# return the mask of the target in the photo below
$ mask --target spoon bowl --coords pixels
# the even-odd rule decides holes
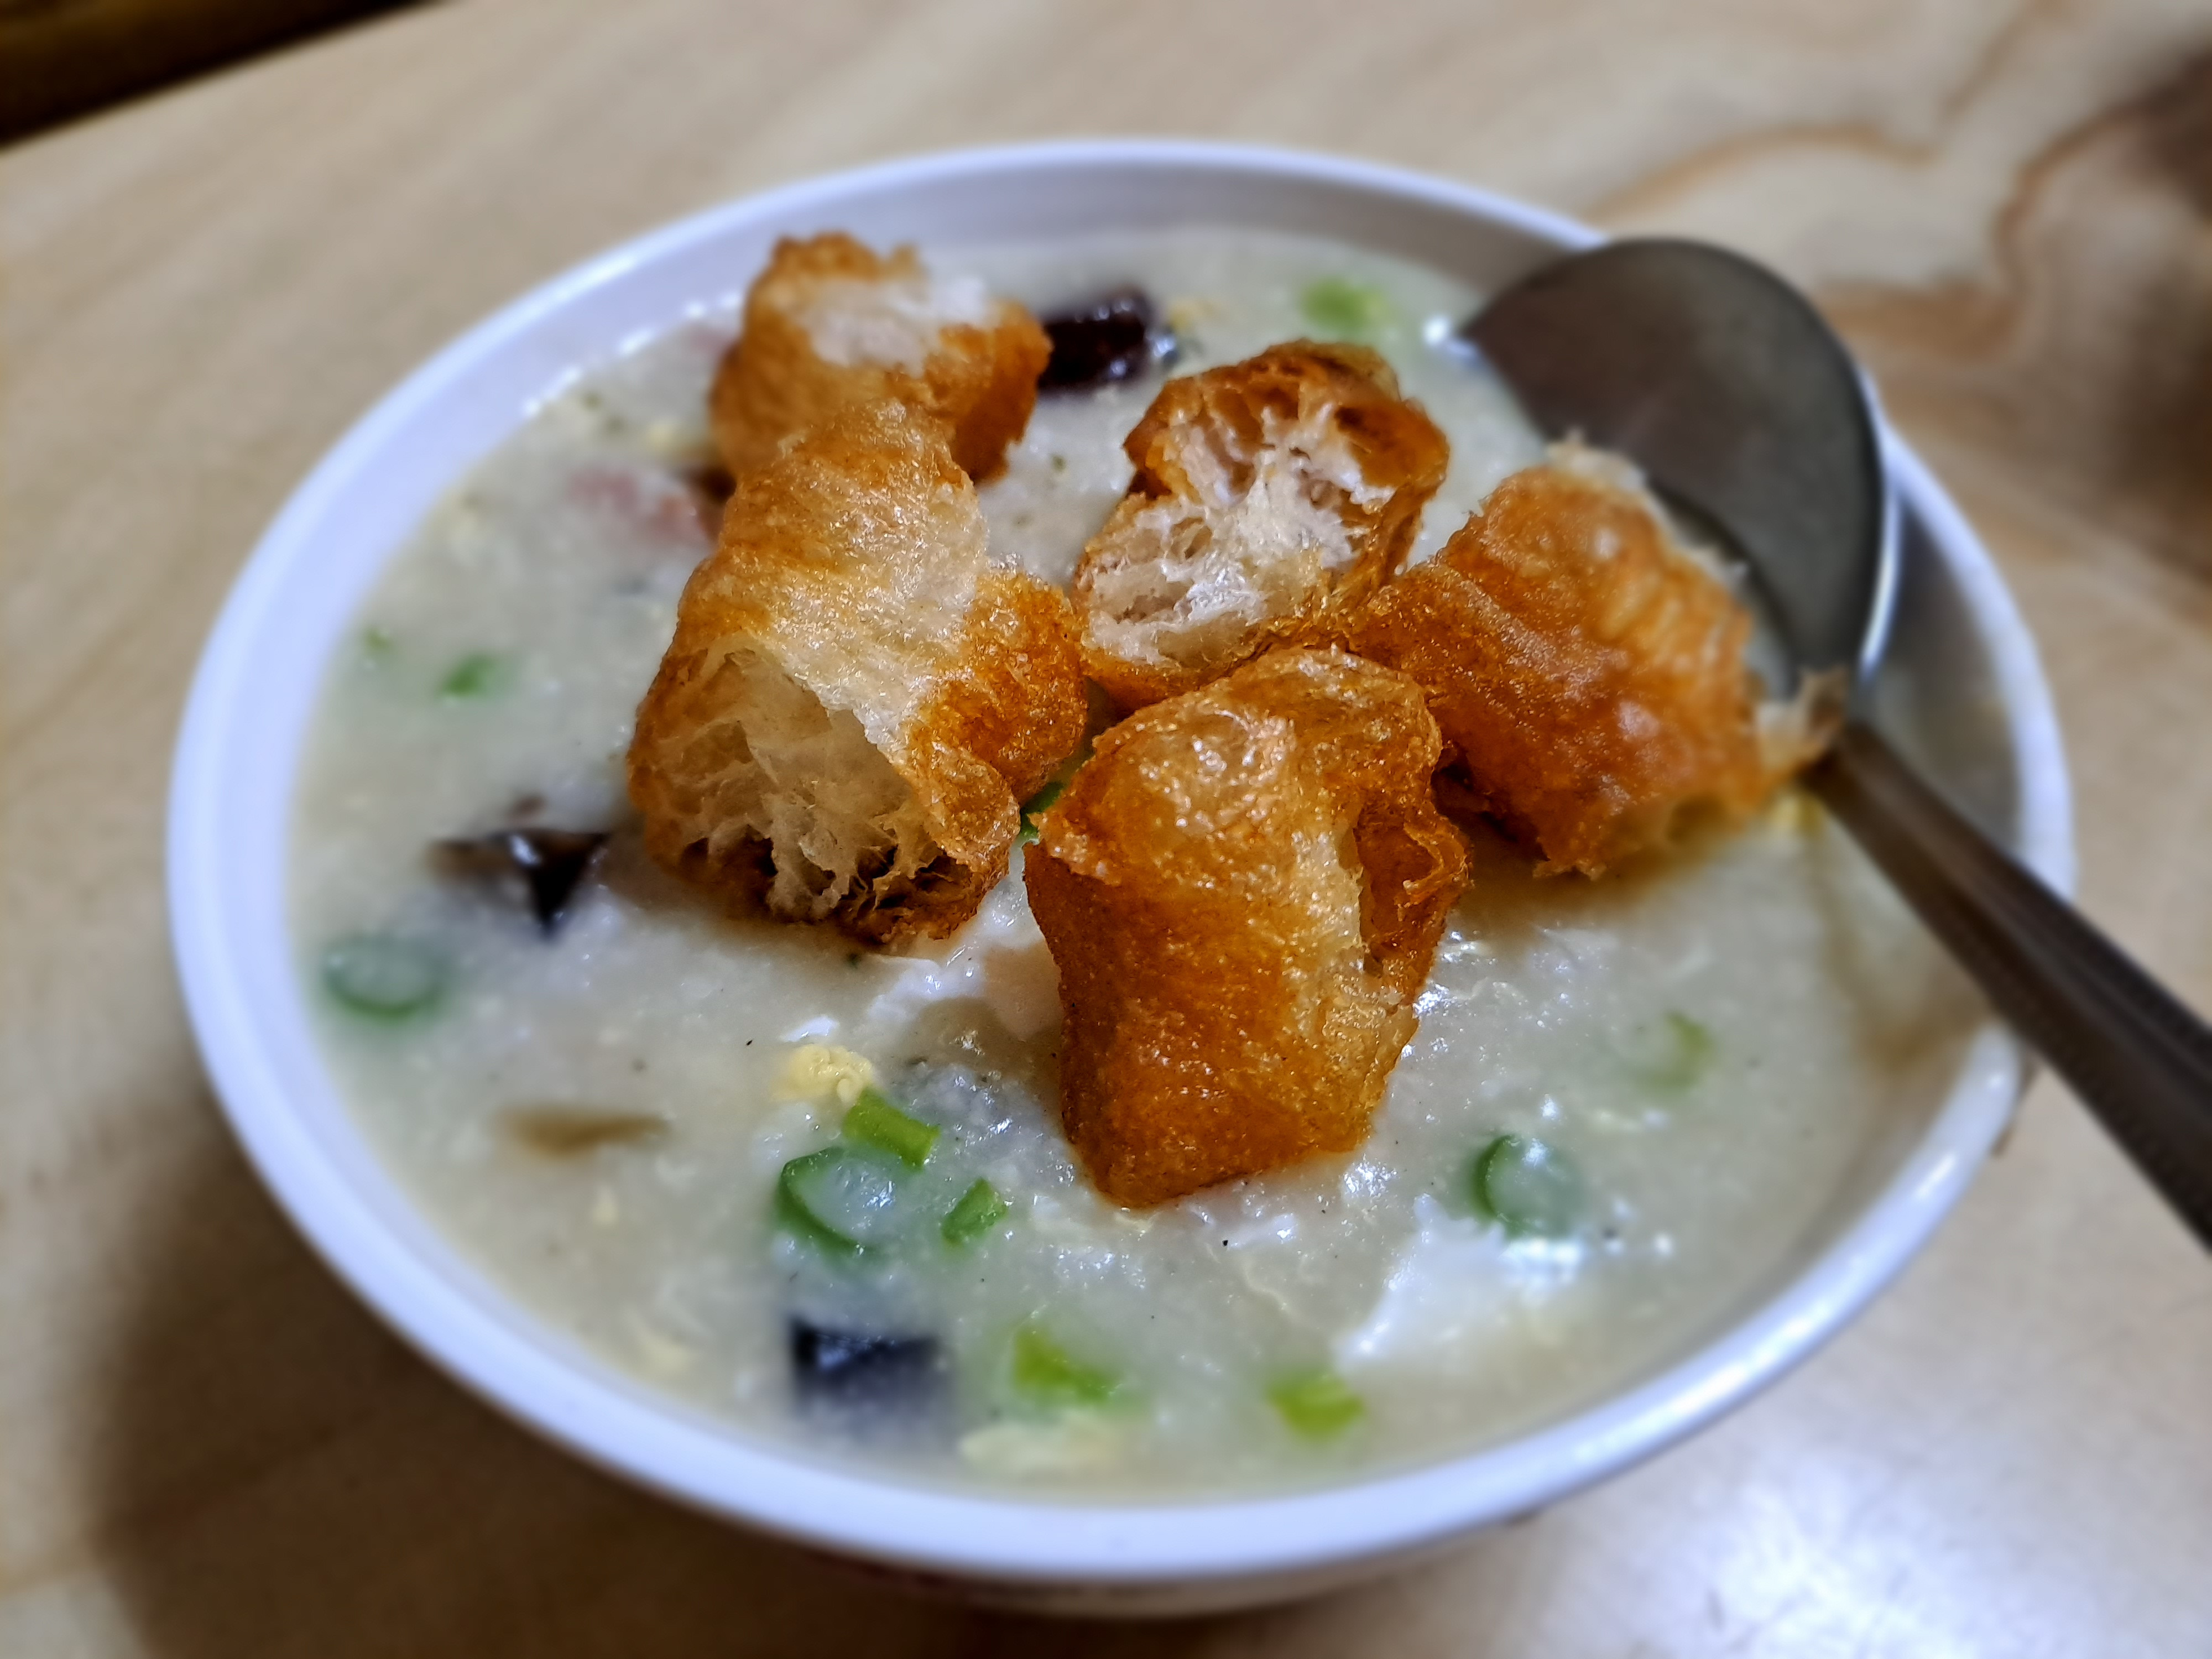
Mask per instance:
[[[1871,400],[1857,366],[1808,301],[1763,267],[1735,253],[1692,240],[1620,240],[1549,264],[1492,301],[1462,331],[1510,384],[1540,430],[1581,439],[1633,458],[1661,489],[1723,530],[1751,567],[1783,640],[1804,671],[1847,670],[1854,681],[1873,672],[1885,644],[1897,584],[1898,519]]]

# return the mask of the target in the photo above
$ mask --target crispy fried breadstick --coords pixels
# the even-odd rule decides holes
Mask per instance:
[[[1434,805],[1429,785],[1440,741],[1417,687],[1399,674],[1334,651],[1283,650],[1237,670],[1206,688],[1146,708],[1110,730],[1049,813],[1024,863],[1030,904],[1060,970],[1064,1021],[1060,1066],[1063,1122],[1096,1184],[1121,1204],[1153,1205],[1221,1181],[1358,1146],[1417,1021],[1413,1008],[1450,908],[1466,879],[1466,849]]]
[[[1041,326],[1021,305],[990,296],[975,278],[933,279],[909,246],[883,258],[843,233],[828,233],[805,241],[783,239],[746,297],[743,331],[724,356],[711,392],[710,411],[716,443],[733,476],[765,465],[783,441],[844,406],[894,397],[948,422],[954,459],[978,482],[1003,471],[1005,449],[1025,429],[1051,346]]]
[[[1674,835],[1687,814],[1706,809],[1739,818],[1820,748],[1808,703],[1759,706],[1756,680],[1744,661],[1752,618],[1720,579],[1674,542],[1631,466],[1577,445],[1557,447],[1549,463],[1509,477],[1437,556],[1380,591],[1352,621],[1345,640],[1359,654],[1401,670],[1422,685],[1444,738],[1447,767],[1462,770],[1476,804],[1542,853],[1541,872],[1595,874]]]
[[[1088,710],[1069,607],[1057,590],[991,562],[973,483],[952,459],[940,422],[888,400],[841,410],[738,484],[716,550],[692,575],[681,602],[675,636],[639,712],[629,784],[652,856],[678,875],[735,903],[758,901],[785,919],[831,922],[876,943],[952,932],[1006,872],[1021,799],[1035,791],[1081,740]]]
[[[1089,672],[1125,708],[1188,691],[1279,644],[1317,642],[1338,618],[1396,572],[1412,545],[1423,507],[1444,478],[1449,446],[1419,404],[1400,398],[1394,373],[1376,354],[1356,346],[1292,342],[1237,363],[1169,382],[1123,446],[1137,470],[1127,495],[1084,552],[1073,585]]]

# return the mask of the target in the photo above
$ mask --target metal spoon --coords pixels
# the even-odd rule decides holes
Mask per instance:
[[[1846,670],[1854,695],[1838,741],[1807,778],[2017,1032],[2073,1087],[2205,1245],[2212,1248],[2212,1030],[2070,907],[1947,804],[1863,717],[1865,691],[1881,662],[1899,578],[1899,511],[1866,385],[1850,355],[1803,295],[1761,265],[1723,249],[1680,240],[1619,240],[1549,264],[1496,296],[1461,332],[1503,376],[1541,430],[1580,436],[1632,458],[1659,489],[1720,526],[1747,561],[1801,670]]]

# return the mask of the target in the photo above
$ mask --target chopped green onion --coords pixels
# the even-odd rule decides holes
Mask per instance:
[[[1472,1193],[1478,1212],[1498,1221],[1511,1237],[1563,1238],[1572,1234],[1580,1218],[1583,1202],[1581,1178],[1563,1152],[1536,1138],[1506,1133],[1495,1138],[1476,1158],[1472,1173]]]
[[[425,1012],[439,1000],[448,975],[446,962],[441,955],[422,943],[384,934],[363,933],[342,939],[327,948],[320,968],[325,986],[339,1002],[354,1012],[385,1020],[397,1021]]]
[[[1040,834],[1039,817],[1057,801],[1064,792],[1067,781],[1065,778],[1050,781],[1022,806],[1017,844],[1026,845],[1035,842]]]
[[[776,1218],[788,1231],[836,1256],[856,1257],[889,1235],[884,1221],[896,1198],[896,1173],[882,1160],[849,1146],[832,1146],[787,1162],[779,1175],[775,1200]]]
[[[397,641],[393,634],[383,626],[372,624],[364,630],[362,638],[362,654],[372,661],[381,663],[390,660],[397,653]]]
[[[1268,1399],[1292,1430],[1308,1439],[1324,1440],[1338,1436],[1365,1414],[1364,1402],[1334,1371],[1322,1368],[1282,1378],[1267,1389]]]
[[[979,1178],[969,1187],[945,1216],[941,1225],[942,1237],[950,1243],[959,1246],[971,1242],[997,1224],[1009,1214],[1009,1206],[988,1180]]]
[[[1376,286],[1339,276],[1329,276],[1311,283],[1301,295],[1301,308],[1309,325],[1324,338],[1370,342],[1390,325],[1394,311],[1386,295]]]
[[[501,689],[507,677],[505,665],[500,657],[488,653],[474,653],[459,660],[440,684],[440,696],[448,700],[471,700],[489,696]]]
[[[841,1131],[847,1139],[890,1153],[910,1169],[919,1169],[926,1163],[941,1132],[937,1127],[923,1122],[900,1110],[876,1089],[864,1087],[843,1119]]]
[[[1677,1011],[1664,1015],[1663,1033],[1653,1042],[1646,1044],[1636,1068],[1642,1079],[1654,1087],[1674,1091],[1687,1090],[1703,1079],[1716,1056],[1717,1043],[1709,1027]]]
[[[1101,1406],[1111,1402],[1121,1394],[1122,1382],[1115,1372],[1084,1364],[1073,1357],[1035,1325],[1025,1324],[1016,1330],[1012,1343],[1012,1378],[1015,1391],[1032,1404],[1054,1408]]]

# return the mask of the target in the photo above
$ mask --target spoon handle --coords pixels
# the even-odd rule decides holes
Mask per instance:
[[[1873,729],[1856,720],[1846,725],[1828,756],[1808,775],[1808,782],[1844,823],[2023,1040],[2038,1050],[2098,1117],[2208,1249],[2212,1247],[2212,1029],[2161,988],[2099,930],[1947,805]]]

